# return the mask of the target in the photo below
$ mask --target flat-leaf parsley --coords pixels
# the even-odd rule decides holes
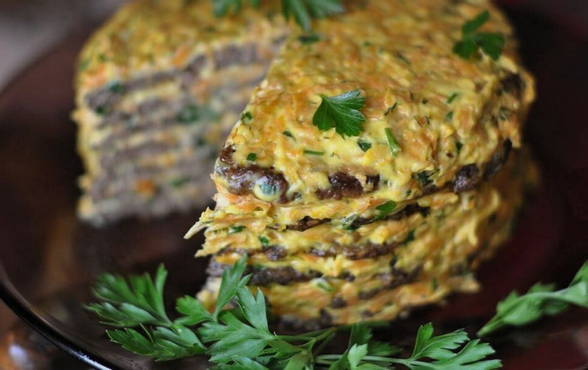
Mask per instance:
[[[486,32],[478,32],[478,29],[490,19],[490,13],[487,11],[483,11],[478,16],[467,22],[462,27],[462,39],[454,45],[453,51],[461,57],[465,59],[469,59],[480,49],[494,60],[496,60],[500,57],[506,41],[504,36],[500,33]]]
[[[337,96],[329,97],[321,94],[322,102],[313,117],[313,124],[318,127],[321,131],[326,131],[335,128],[336,132],[342,136],[359,136],[363,129],[363,124],[367,118],[359,111],[365,106],[365,99],[359,90],[353,90]]]

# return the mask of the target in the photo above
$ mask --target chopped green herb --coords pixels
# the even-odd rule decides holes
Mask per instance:
[[[264,236],[259,236],[258,238],[260,242],[262,245],[263,246],[269,246],[270,242],[268,238]]]
[[[358,145],[363,152],[367,152],[372,146],[372,145],[370,142],[359,139],[357,142]]]
[[[453,93],[448,97],[446,102],[447,104],[451,104],[459,95],[459,93],[455,92]]]
[[[465,59],[469,59],[480,49],[494,60],[497,60],[500,56],[505,45],[506,41],[505,37],[499,33],[483,32],[477,32],[479,28],[487,22],[490,18],[490,14],[487,10],[482,12],[477,16],[471,20],[465,23],[462,27],[462,39],[454,44],[453,52]]]
[[[252,114],[248,111],[247,111],[243,113],[242,113],[241,117],[241,121],[244,123],[248,124],[249,123],[253,120],[253,118]]]
[[[457,152],[459,154],[461,151],[463,147],[463,145],[460,141],[456,141],[455,143]]]
[[[390,200],[376,207],[376,209],[378,212],[377,219],[381,219],[385,217],[391,213],[396,209],[397,205],[397,203],[391,200]]]
[[[105,106],[101,105],[95,108],[95,113],[101,116],[103,116],[107,114],[107,108]]]
[[[454,116],[454,112],[452,111],[451,111],[446,114],[445,119],[447,121],[452,121]]]
[[[114,82],[109,83],[108,88],[109,91],[113,93],[120,94],[124,92],[125,91],[125,87],[121,83],[117,81],[112,81]]]
[[[337,96],[329,97],[321,95],[322,101],[319,107],[313,117],[313,124],[318,127],[320,131],[327,131],[335,127],[336,132],[342,136],[358,136],[363,130],[363,124],[367,118],[359,111],[365,106],[365,99],[359,90],[353,90]]]
[[[176,119],[179,123],[186,124],[190,124],[198,122],[200,118],[200,110],[198,106],[193,104],[190,104],[182,109],[177,115]]]
[[[294,139],[294,137],[292,133],[290,131],[286,130],[284,132],[283,130],[283,135],[285,135],[286,136]]]
[[[348,216],[343,219],[341,224],[343,229],[349,231],[353,231],[357,230],[360,226],[356,222],[359,218],[359,216],[353,214],[349,216]]]
[[[229,229],[229,234],[232,234],[239,233],[246,229],[246,227],[241,225],[236,225],[238,226],[230,226]]]
[[[316,282],[317,286],[321,289],[327,292],[331,292],[334,291],[333,287],[324,279],[317,279]]]
[[[83,71],[87,70],[91,63],[91,59],[89,58],[87,58],[80,61],[78,67],[79,71]]]
[[[401,148],[398,142],[394,136],[390,128],[385,128],[385,132],[388,144],[388,145],[393,156],[397,156],[401,151]]]
[[[187,184],[191,181],[191,179],[187,177],[182,177],[184,178],[179,178],[171,181],[170,184],[171,186],[175,188],[179,188]]]
[[[415,240],[415,231],[414,229],[410,231],[405,239],[401,244],[404,245],[408,244]]]
[[[108,57],[104,54],[99,54],[98,57],[99,62],[106,62],[108,59]]]
[[[398,105],[398,102],[395,102],[392,106],[387,109],[384,115],[386,116],[395,111]]]
[[[439,287],[439,284],[437,279],[435,278],[434,277],[431,281],[431,290],[433,291],[437,291]]]
[[[430,178],[435,174],[436,171],[432,170],[433,171],[421,171],[414,174],[413,173],[413,178],[418,181],[421,186],[421,187],[425,188],[432,184],[433,182],[434,181]]]
[[[552,316],[561,313],[571,305],[588,308],[588,260],[582,266],[577,273],[568,287],[556,292],[554,284],[536,284],[530,288],[526,294],[520,295],[516,292],[512,292],[507,298],[498,303],[496,315],[486,324],[482,327],[478,333],[479,336],[487,335],[501,328],[508,326],[522,326],[536,321],[543,316]]]
[[[304,149],[304,154],[311,155],[321,156],[325,154],[324,152],[320,151],[315,151],[307,149]]]
[[[257,154],[255,153],[249,153],[247,156],[247,160],[250,161],[256,161],[257,159]]]
[[[309,33],[311,34],[307,34],[299,36],[298,39],[302,44],[311,44],[320,41],[320,39],[321,39],[319,35],[315,33]]]

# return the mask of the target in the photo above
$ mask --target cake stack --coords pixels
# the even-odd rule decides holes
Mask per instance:
[[[239,122],[234,127],[216,163],[213,179],[217,187],[216,208],[205,212],[187,236],[206,228],[206,241],[197,256],[212,256],[208,283],[198,297],[212,306],[223,270],[247,254],[252,286],[260,287],[268,299],[272,314],[305,326],[345,324],[366,320],[390,320],[413,307],[435,302],[455,291],[475,291],[478,287],[472,272],[508,238],[526,187],[535,181],[535,171],[522,145],[522,124],[534,94],[533,80],[519,63],[511,30],[503,15],[487,1],[458,2],[433,0],[395,1],[372,0],[349,6],[346,14],[316,22],[313,41],[290,34],[262,84],[256,89]],[[500,32],[506,39],[505,49],[496,61],[480,51],[467,61],[453,52],[454,45],[462,36],[462,25],[487,9],[491,19],[482,26],[481,32]],[[352,110],[358,124],[353,130],[324,115],[317,118],[318,107],[331,102],[331,112],[343,109]]]

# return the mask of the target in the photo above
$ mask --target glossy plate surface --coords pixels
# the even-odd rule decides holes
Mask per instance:
[[[180,294],[197,292],[205,277],[206,261],[192,257],[199,244],[197,240],[186,242],[181,237],[197,217],[199,211],[150,222],[126,221],[104,229],[94,229],[75,220],[75,204],[78,194],[76,179],[81,172],[81,164],[75,152],[75,127],[68,117],[73,105],[72,76],[75,56],[83,42],[84,36],[73,36],[18,76],[0,96],[0,291],[0,295],[19,316],[66,351],[99,368],[150,369],[195,369],[207,367],[204,359],[155,364],[131,355],[110,344],[95,319],[81,308],[81,304],[90,301],[89,285],[98,274],[108,271],[124,273],[152,271],[162,261],[170,271],[168,302]],[[409,345],[420,322],[431,321],[442,331],[464,327],[474,332],[493,312],[496,302],[514,289],[524,290],[537,281],[567,283],[588,255],[588,96],[588,37],[580,32],[520,7],[512,6],[507,9],[518,30],[526,63],[538,78],[539,98],[528,120],[527,136],[542,167],[543,183],[541,189],[528,203],[512,240],[495,259],[485,264],[479,274],[483,289],[479,294],[452,296],[444,306],[420,309],[408,319],[399,321],[377,333],[383,339]],[[555,319],[549,319],[523,329],[504,332],[490,340],[508,369],[583,369],[588,367],[588,310],[571,310]]]

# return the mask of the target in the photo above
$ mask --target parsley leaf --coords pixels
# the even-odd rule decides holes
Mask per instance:
[[[385,348],[380,344],[372,345],[371,336],[371,331],[366,325],[352,326],[351,339],[347,351],[342,355],[318,355],[317,364],[330,364],[329,369],[337,370],[358,369],[392,369],[391,364],[402,365],[409,369],[452,370],[480,369],[489,370],[502,367],[500,360],[487,360],[487,357],[495,352],[488,344],[482,343],[477,339],[470,339],[466,333],[462,330],[438,336],[433,336],[433,325],[429,323],[419,328],[412,354],[407,358],[397,358],[392,356],[398,353],[399,349],[392,347]]]
[[[145,337],[135,329],[119,329],[106,331],[111,341],[119,344],[128,351],[132,352],[164,361],[200,355],[205,353],[205,348],[195,334],[190,330],[184,327],[179,326],[171,329],[159,327]]]
[[[479,28],[487,22],[490,18],[490,14],[487,10],[482,12],[477,16],[471,20],[465,23],[462,27],[462,39],[454,44],[453,52],[465,59],[469,59],[480,49],[494,60],[497,60],[500,56],[505,45],[506,41],[505,37],[500,33],[484,32],[477,32]]]
[[[494,369],[502,367],[500,360],[485,360],[483,359],[495,352],[487,343],[481,343],[478,339],[470,340],[464,330],[458,330],[444,335],[434,336],[433,326],[429,323],[420,327],[418,331],[413,351],[410,357],[399,362],[411,369],[418,369],[422,368],[420,363],[425,357],[434,360],[426,365],[428,369]]]
[[[479,330],[478,335],[482,337],[506,326],[520,326],[528,324],[537,320],[543,316],[550,316],[555,315],[567,309],[569,305],[576,305],[582,307],[588,308],[588,262],[585,262],[567,288],[557,291],[553,285],[537,284],[530,288],[526,294],[520,295],[516,292],[512,292],[507,298],[498,303],[496,315],[486,324]]]
[[[293,17],[296,22],[306,31],[311,30],[311,22],[312,18],[324,18],[335,14],[342,13],[344,10],[341,0],[282,0],[282,11],[286,19]],[[213,11],[216,17],[220,17],[225,16],[230,13],[238,13],[242,8],[243,0],[212,0],[213,4]],[[259,8],[260,0],[250,0],[251,5]]]
[[[249,280],[249,276],[242,277],[246,267],[246,259],[243,258],[235,264],[233,268],[225,270],[223,273],[215,308],[213,315],[215,321],[222,310],[232,299],[240,288],[246,286]]]
[[[93,291],[95,297],[105,302],[91,304],[85,307],[95,313],[102,319],[104,324],[117,327],[134,326],[143,324],[172,323],[166,314],[163,296],[163,290],[167,272],[163,266],[159,266],[154,281],[148,274],[132,277],[128,279],[110,274],[103,275],[99,278]]]
[[[311,29],[311,18],[323,18],[343,12],[343,7],[340,0],[282,0],[282,10],[285,18],[288,19],[292,16],[298,24],[307,32]]]
[[[321,94],[322,102],[313,117],[313,124],[318,127],[320,131],[326,131],[335,128],[336,132],[343,137],[348,136],[358,136],[363,130],[363,124],[367,118],[359,111],[365,106],[365,99],[359,90],[353,90],[337,96],[329,97]]]

